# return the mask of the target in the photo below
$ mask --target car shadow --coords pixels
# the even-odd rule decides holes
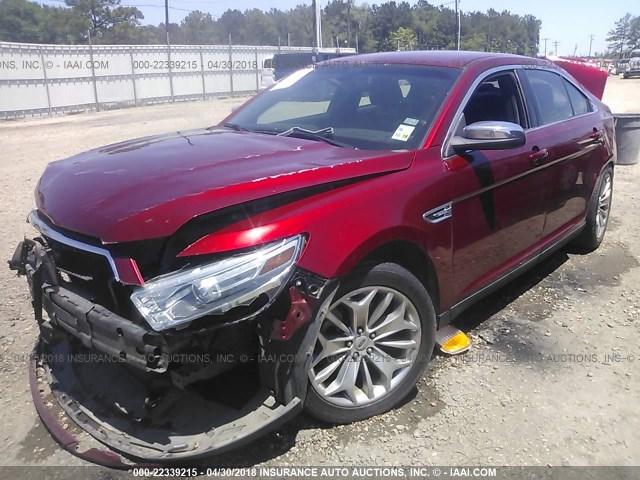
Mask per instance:
[[[569,254],[582,254],[573,247],[566,247],[556,252],[489,296],[475,304],[468,310],[462,313],[455,321],[456,326],[466,332],[473,330],[498,313],[557,270],[569,259]],[[270,433],[237,450],[211,457],[197,463],[222,467],[226,466],[247,467],[262,463],[276,458],[286,453],[295,446],[297,437],[306,430],[323,429],[331,429],[336,425],[319,421],[303,412],[278,430]],[[404,400],[395,408],[399,409],[415,400],[418,395],[418,389],[414,387]]]
[[[570,258],[569,253],[573,254],[579,252],[573,247],[569,247],[558,250],[507,284],[473,305],[454,320],[456,326],[466,332],[475,329],[487,320],[504,309],[528,291],[533,288],[563,265]]]

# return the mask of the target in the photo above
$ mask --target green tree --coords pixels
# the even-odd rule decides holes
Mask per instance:
[[[616,22],[614,28],[608,32],[608,36],[606,39],[608,43],[608,47],[610,51],[622,58],[627,50],[630,50],[630,43],[634,40],[631,37],[632,30],[631,32],[633,16],[629,13],[628,13]]]
[[[268,45],[276,44],[279,36],[274,19],[261,10],[258,9],[246,10],[244,14],[245,32],[245,41],[247,44]]]
[[[51,7],[44,5],[42,14],[45,20],[41,28],[42,32],[40,36],[40,41],[44,43],[56,43],[71,44],[86,43],[87,39],[88,22],[78,11],[68,8]]]
[[[631,50],[635,49],[640,48],[640,16],[635,16],[630,22],[629,26],[628,45]]]
[[[65,0],[66,5],[73,8],[84,18],[89,22],[89,27],[92,37],[96,39],[100,39],[112,25],[112,20],[111,9],[119,4],[119,0]]]
[[[392,45],[390,41],[390,36],[392,32],[396,31],[401,27],[410,27],[412,20],[412,10],[410,4],[407,2],[396,3],[395,0],[371,7],[373,20],[372,25],[372,33],[373,37],[376,42],[376,47],[378,51],[389,51],[397,49],[397,45]]]
[[[119,0],[65,0],[67,8],[44,6],[29,0],[0,0],[0,39],[19,42],[86,43],[88,31],[96,43],[134,44],[139,43],[166,43],[165,24],[142,26],[143,14],[135,7],[121,5]],[[396,50],[400,39],[401,48],[428,49],[456,48],[457,24],[455,13],[447,4],[438,6],[425,0],[418,0],[413,6],[405,1],[388,1],[378,5],[356,4],[356,0],[330,0],[323,10],[323,44],[330,47],[338,37],[341,46],[357,47],[362,52]],[[286,11],[272,7],[268,12],[258,9],[245,10],[229,9],[218,20],[203,11],[193,11],[179,24],[169,23],[169,37],[172,44],[226,44],[231,36],[234,43],[241,44],[274,45],[279,42],[285,47],[289,35],[292,45],[312,46],[315,34],[312,8],[306,3]],[[529,55],[538,54],[540,21],[530,15],[520,16],[490,9],[486,12],[462,12],[461,17],[461,49],[468,49],[519,53]],[[626,51],[640,42],[640,17],[621,19],[611,34],[611,42],[622,40]]]
[[[279,33],[283,41],[286,41],[288,32],[297,45],[303,45],[312,46],[315,36],[315,29],[313,21],[313,13],[308,5],[298,5],[297,7],[285,13],[287,19],[285,31],[280,31]]]
[[[184,39],[187,44],[194,44],[198,45],[215,43],[216,39],[216,24],[211,14],[197,10],[190,13],[182,21],[180,25]]]
[[[408,28],[401,27],[395,31],[390,33],[389,43],[392,45],[396,45],[398,51],[403,50],[412,50],[416,46],[417,42],[417,37],[414,31]]]
[[[24,42],[38,42],[42,40],[43,13],[40,5],[24,0],[4,0],[0,2],[0,39],[5,41]]]
[[[129,44],[148,43],[150,39],[148,32],[141,28],[141,21],[144,17],[141,11],[134,7],[130,7],[118,6],[110,11],[110,24],[101,39],[102,43],[125,44]]]

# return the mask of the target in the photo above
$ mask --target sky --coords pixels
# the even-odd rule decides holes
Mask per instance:
[[[589,53],[590,35],[593,35],[592,53],[605,51],[607,45],[606,38],[608,31],[614,27],[615,22],[628,13],[640,16],[640,2],[635,0],[461,0],[459,4],[462,11],[485,11],[492,7],[498,11],[508,10],[519,15],[531,14],[542,21],[540,51],[544,53],[545,43],[543,39],[547,38],[547,52],[554,55],[556,42],[558,55],[572,55],[585,56]],[[284,0],[269,2],[258,0],[169,0],[170,10],[170,22],[179,23],[190,11],[197,10],[208,12],[215,16],[219,16],[228,9],[246,9],[257,8],[268,10],[274,7],[283,10],[292,8],[299,4],[311,4],[311,0]],[[146,15],[143,23],[158,24],[164,21],[164,0],[121,0],[122,5],[136,6]],[[40,4],[61,5],[64,0],[40,0]],[[431,0],[431,4],[450,3],[450,0]],[[368,0],[369,4],[385,3],[377,0]],[[319,0],[322,7],[328,4],[327,0]],[[409,0],[413,5],[416,0]],[[363,2],[356,0],[358,4]]]

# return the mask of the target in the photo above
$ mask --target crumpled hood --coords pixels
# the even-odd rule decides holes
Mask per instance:
[[[365,151],[336,147],[325,143],[287,137],[215,129],[183,132],[155,136],[119,143],[77,155],[48,165],[39,182],[36,191],[36,206],[55,224],[66,229],[98,238],[105,243],[123,242],[168,236],[193,217],[232,205],[318,184],[405,169],[410,165],[413,156],[408,152]]]

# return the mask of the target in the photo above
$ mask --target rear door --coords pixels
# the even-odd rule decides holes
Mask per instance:
[[[527,134],[546,154],[539,159],[540,168],[544,170],[547,185],[546,210],[546,220],[543,232],[543,237],[560,235],[582,221],[601,165],[606,161],[607,153],[603,141],[603,127],[601,118],[593,104],[580,89],[560,73],[541,69],[528,69],[524,71],[523,83],[529,107],[533,114],[534,128]]]

